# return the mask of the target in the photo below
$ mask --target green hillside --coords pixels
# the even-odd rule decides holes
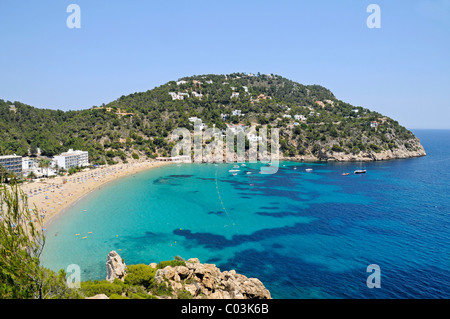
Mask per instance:
[[[339,100],[327,89],[318,85],[303,85],[276,75],[269,75],[236,73],[228,75],[206,75],[186,77],[176,81],[172,81],[148,91],[123,96],[107,104],[80,111],[65,111],[35,108],[21,103],[0,100],[0,154],[34,155],[38,147],[44,156],[52,156],[71,148],[89,151],[90,161],[95,164],[114,163],[127,160],[133,156],[145,157],[168,156],[174,143],[168,140],[169,132],[178,127],[193,129],[193,123],[189,121],[189,117],[198,117],[209,127],[215,126],[226,130],[226,123],[280,128],[280,152],[287,157],[304,157],[331,160],[335,154],[350,156],[392,153],[402,151],[407,156],[411,151],[411,156],[425,155],[417,137],[394,120],[362,107],[356,107]],[[240,110],[243,115],[232,115],[234,110]],[[371,127],[371,122],[377,122],[377,127]],[[294,119],[304,115],[306,120]],[[229,114],[224,120],[220,114]]]

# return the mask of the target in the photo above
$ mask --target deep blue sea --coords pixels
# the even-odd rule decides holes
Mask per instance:
[[[222,270],[233,269],[249,277],[258,277],[276,298],[450,298],[450,131],[436,130],[413,130],[424,146],[428,156],[419,158],[366,163],[307,163],[281,162],[278,173],[273,175],[257,174],[262,164],[246,164],[235,177],[228,172],[235,164],[192,164],[172,165],[120,179],[87,196],[53,222],[47,229],[47,242],[41,259],[44,265],[55,270],[77,263],[82,269],[82,280],[106,278],[106,257],[109,251],[116,250],[127,264],[158,262],[180,256],[186,259],[196,257],[205,263],[214,263]],[[367,266],[376,263],[380,268],[380,288],[368,288],[366,281],[371,272],[367,272]],[[351,173],[356,169],[366,169],[368,173],[357,175]],[[350,176],[342,176],[342,172],[351,172]]]

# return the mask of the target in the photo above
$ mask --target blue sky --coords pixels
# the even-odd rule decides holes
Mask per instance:
[[[324,1],[267,1],[261,0],[195,1],[92,0],[10,1],[0,0],[0,99],[18,101],[38,107],[67,110],[87,108],[109,102],[123,95],[147,90],[184,76],[213,73],[226,74],[235,72],[274,73],[304,84],[320,84],[330,89],[337,98],[355,105],[364,106],[394,118],[408,128],[450,128],[450,0],[368,1]],[[369,29],[366,24],[367,6],[373,2],[381,7],[381,29]],[[66,7],[73,2],[81,7],[81,29],[68,29]]]

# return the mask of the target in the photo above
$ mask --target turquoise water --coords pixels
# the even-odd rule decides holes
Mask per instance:
[[[110,250],[117,250],[127,264],[148,263],[171,259],[177,255],[186,258],[197,257],[203,262],[214,263],[223,270],[234,269],[250,277],[257,277],[266,285],[274,298],[450,298],[450,223],[450,131],[419,130],[415,133],[421,140],[429,156],[420,158],[369,163],[305,163],[281,162],[278,173],[273,175],[257,174],[262,164],[248,164],[234,177],[227,172],[234,164],[194,164],[172,165],[120,179],[87,196],[51,224],[47,231],[47,240],[42,259],[44,265],[55,270],[77,263],[82,269],[82,280],[106,278],[106,256]],[[366,284],[368,264],[378,264],[381,270],[381,288],[369,289]],[[342,176],[342,172],[352,172],[356,169],[368,169],[367,174]],[[305,168],[313,168],[313,172],[306,172]]]

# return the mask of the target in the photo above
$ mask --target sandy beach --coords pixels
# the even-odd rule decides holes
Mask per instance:
[[[43,218],[44,225],[48,224],[51,219],[87,194],[102,187],[103,185],[119,178],[141,172],[146,170],[172,164],[169,162],[147,161],[138,162],[123,164],[119,164],[112,166],[105,166],[93,169],[89,169],[69,176],[60,176],[42,181],[37,181],[30,183],[25,183],[20,187],[28,197],[28,206],[31,208],[36,207]]]

